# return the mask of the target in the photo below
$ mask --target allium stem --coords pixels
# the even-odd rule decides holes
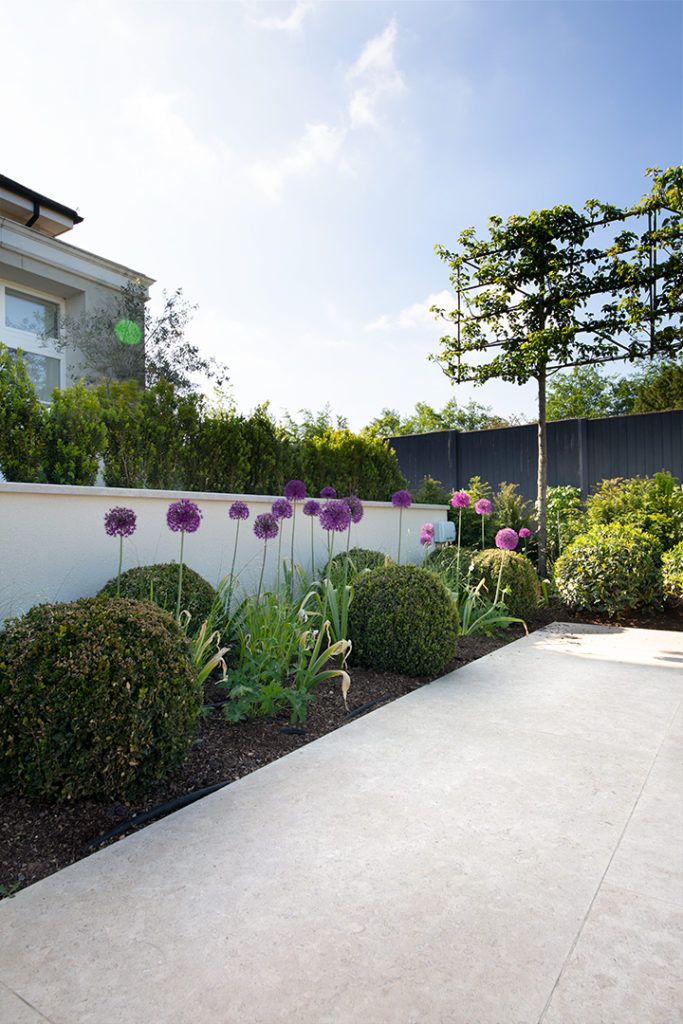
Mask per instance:
[[[398,541],[397,564],[400,565],[401,563],[401,550],[402,528],[402,522],[403,506],[399,506],[399,530]]]
[[[281,550],[282,536],[284,528],[284,520],[281,520],[279,525],[278,542],[277,567],[277,592],[280,593],[281,571]]]
[[[257,604],[259,603],[262,587],[263,582],[266,559],[267,545],[267,539],[264,542],[263,556],[258,588],[257,595]]]
[[[234,585],[234,571],[236,562],[236,558],[238,546],[239,533],[241,520],[237,519],[236,533],[230,575],[230,583],[228,593],[227,611],[229,615],[232,600]]]
[[[178,619],[180,614],[183,570],[183,552],[185,531],[181,529],[181,538],[180,555],[179,566],[178,589],[176,609],[176,618]]]
[[[504,563],[506,555],[506,553],[503,549],[501,552],[501,559],[494,602],[495,607],[498,603],[499,593]]]
[[[117,580],[116,595],[118,598],[120,595],[120,582],[122,566],[123,548],[123,535],[121,534],[119,539],[120,543],[119,557],[118,568]]]
[[[311,581],[315,574],[314,542],[314,518],[315,517],[311,516]]]
[[[292,504],[293,505],[292,522],[292,527],[290,563],[290,570],[291,574],[290,583],[290,599],[293,599],[294,593],[294,547],[295,531],[296,511],[297,503],[295,499]]]
[[[482,550],[484,550],[485,542],[484,527],[485,521],[485,517],[483,514],[481,517],[481,521],[482,543]]]
[[[328,529],[327,533],[328,555],[325,578],[324,595],[321,626],[323,630],[326,617],[327,606],[328,600],[328,591],[331,581],[331,565],[333,553],[334,539],[334,531]]]
[[[458,528],[457,555],[457,584],[456,584],[458,595],[460,590],[460,560],[461,538],[462,508],[463,507],[459,507]]]

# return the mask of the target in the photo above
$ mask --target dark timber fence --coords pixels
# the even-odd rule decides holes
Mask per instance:
[[[649,475],[667,469],[680,479],[683,475],[683,410],[594,419],[573,419],[548,423],[548,481],[550,486],[571,485],[579,487],[585,497],[601,479]],[[518,483],[521,494],[531,499],[536,497],[537,451],[537,429],[535,424],[467,432],[452,430],[391,438],[391,444],[396,450],[400,465],[412,488],[417,488],[426,475],[442,482],[446,489],[466,487],[471,477],[476,474],[496,488],[503,481]]]

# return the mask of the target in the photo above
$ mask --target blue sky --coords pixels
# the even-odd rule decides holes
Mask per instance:
[[[674,2],[283,3],[233,2],[38,3],[28,0],[3,25],[3,79],[16,85],[3,111],[2,172],[79,209],[85,219],[68,240],[156,277],[156,291],[179,286],[200,306],[191,329],[192,340],[230,365],[234,400],[242,410],[269,399],[274,413],[329,404],[358,428],[387,405],[407,411],[420,399],[439,406],[450,397],[483,401],[499,413],[534,413],[533,390],[494,382],[482,388],[452,385],[425,356],[436,349],[440,330],[426,308],[449,287],[446,269],[432,252],[435,242],[452,243],[463,226],[484,226],[487,217],[595,197],[626,204],[646,192],[645,167],[682,162],[682,7]]]

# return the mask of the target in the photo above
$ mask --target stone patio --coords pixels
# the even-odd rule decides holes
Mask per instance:
[[[683,633],[555,624],[362,718],[0,904],[0,1019],[3,1024],[417,1024],[670,1024],[681,1020],[683,911]]]

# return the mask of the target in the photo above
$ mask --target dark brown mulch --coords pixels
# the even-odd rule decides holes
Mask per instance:
[[[67,804],[48,804],[19,797],[3,797],[0,825],[0,897],[32,883],[87,855],[95,839],[135,814],[153,808],[177,796],[221,782],[235,780],[349,722],[337,683],[320,685],[310,706],[306,724],[293,732],[286,716],[266,718],[237,725],[228,724],[217,710],[202,721],[196,741],[179,769],[152,789],[144,800],[134,803],[98,803],[89,799]],[[364,714],[425,684],[430,679],[353,669],[349,708]],[[455,658],[446,671],[453,671],[524,635],[523,627],[513,627],[494,637],[460,637]],[[649,617],[635,616],[620,621],[620,625],[683,631],[683,611],[669,610]],[[611,623],[606,617],[575,616],[563,608],[542,608],[528,627],[532,631],[554,621],[586,621]]]

